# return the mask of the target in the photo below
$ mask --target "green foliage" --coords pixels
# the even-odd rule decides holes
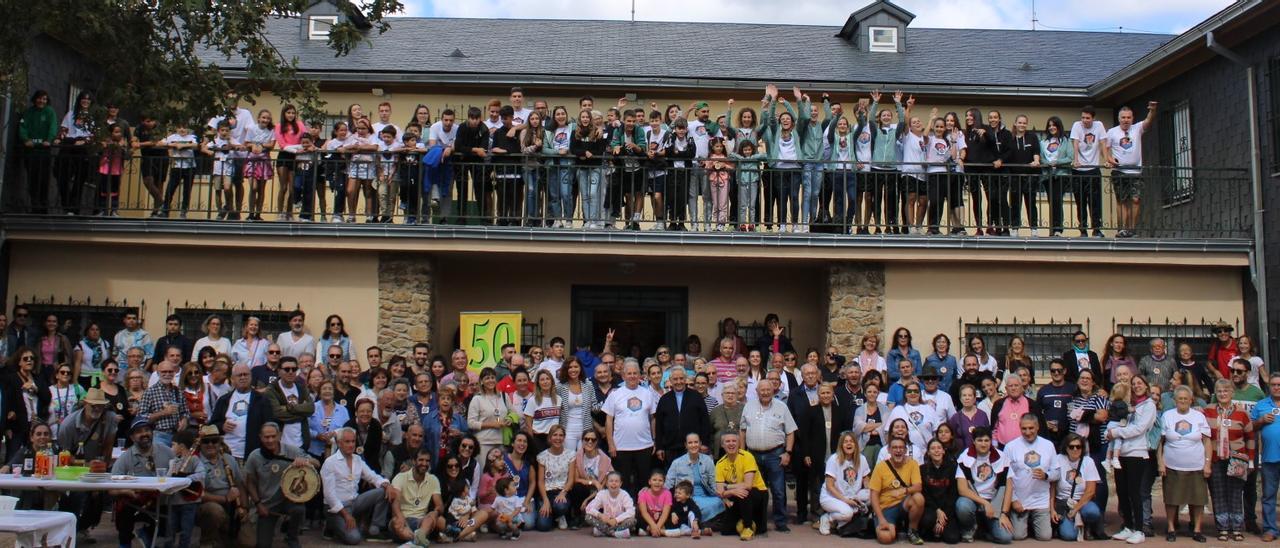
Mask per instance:
[[[250,102],[265,90],[298,106],[303,118],[311,118],[323,110],[317,82],[301,75],[296,58],[285,58],[266,36],[266,24],[274,18],[297,18],[317,0],[38,0],[0,0],[0,88],[17,98],[26,96],[26,73],[39,68],[27,66],[26,52],[34,37],[45,34],[75,50],[101,71],[101,80],[95,83],[99,105],[112,100],[127,112],[144,113],[163,121],[200,120],[224,111],[238,97]],[[368,40],[367,31],[385,32],[390,26],[386,18],[402,10],[399,0],[331,0],[346,17],[330,31],[328,46],[340,57]],[[228,83],[218,65],[208,60],[230,58],[243,67],[247,78]]]

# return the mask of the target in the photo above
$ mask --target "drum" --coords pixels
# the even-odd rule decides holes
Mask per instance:
[[[284,497],[288,500],[295,503],[305,503],[314,497],[319,491],[321,486],[319,475],[315,469],[306,465],[292,465],[285,469],[281,477],[281,490]]]

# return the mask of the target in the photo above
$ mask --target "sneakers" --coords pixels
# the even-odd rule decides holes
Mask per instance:
[[[621,529],[613,533],[613,536],[618,539],[627,539],[631,537],[631,532],[627,529]]]
[[[919,535],[915,530],[908,530],[907,535],[909,543],[913,545],[923,545],[924,542]]]
[[[566,517],[562,516],[557,520],[557,526],[559,530],[567,530],[568,526]]]
[[[595,537],[603,537],[604,533],[598,529],[593,527],[592,532],[592,536]]]
[[[1133,535],[1134,531],[1127,528],[1125,528],[1110,537],[1112,540],[1125,541]]]
[[[1118,457],[1113,459],[1112,460],[1111,468],[1115,470],[1119,470],[1122,469],[1121,463]]]
[[[1144,542],[1146,537],[1141,531],[1134,531],[1130,537],[1125,540],[1128,544],[1140,544]]]
[[[828,514],[824,514],[820,517],[819,524],[819,533],[825,536],[830,535],[830,530],[831,522],[830,518]]]
[[[739,537],[741,541],[750,541],[754,536],[754,531],[750,528],[744,528],[739,532]]]

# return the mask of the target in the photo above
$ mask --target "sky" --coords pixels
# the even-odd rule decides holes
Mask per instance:
[[[1041,29],[1151,32],[1173,34],[1182,33],[1230,4],[1235,0],[1088,0],[1087,0],[894,0],[896,4],[916,15],[912,27],[1031,29],[1033,1],[1036,5],[1036,15]],[[835,1],[826,0],[634,0],[636,21],[686,21],[799,24],[841,26],[850,14],[869,4],[870,0]],[[485,18],[627,20],[631,18],[632,0],[402,0],[408,16]]]

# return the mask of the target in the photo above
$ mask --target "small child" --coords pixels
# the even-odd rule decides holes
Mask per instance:
[[[1127,425],[1130,413],[1130,407],[1129,403],[1130,397],[1129,385],[1125,383],[1117,383],[1111,389],[1107,428],[1122,427]],[[1104,466],[1108,471],[1121,468],[1119,457],[1124,441],[1116,438],[1109,444],[1104,462]]]
[[[755,198],[758,194],[761,174],[761,164],[767,157],[763,151],[758,151],[755,143],[745,139],[739,142],[737,153],[728,153],[730,158],[738,160],[737,169],[739,185],[738,209],[739,231],[751,232],[755,230],[754,221],[757,214]]]
[[[377,175],[377,166],[373,152],[378,151],[378,145],[371,131],[371,126],[367,118],[358,118],[353,122],[355,134],[349,137],[346,143],[339,151],[350,154],[346,190],[346,202],[347,222],[356,223],[355,211],[362,191],[365,198],[365,216],[367,224],[373,222],[378,204],[377,195],[373,182]]]
[[[189,124],[179,121],[175,126],[175,132],[166,137],[163,142],[168,149],[172,161],[169,180],[163,195],[163,204],[157,216],[167,217],[173,197],[180,184],[182,189],[181,209],[179,214],[179,218],[185,219],[190,205],[192,188],[194,180],[195,168],[194,152],[199,145],[199,138],[190,132]]]
[[[729,183],[730,173],[733,168],[731,163],[725,161],[728,157],[724,139],[716,137],[711,140],[709,158],[702,163],[706,169],[711,191],[711,198],[713,214],[713,220],[707,223],[714,222],[716,231],[724,231],[729,218]]]
[[[683,480],[678,483],[673,490],[674,501],[667,521],[664,525],[666,537],[679,537],[690,534],[693,539],[698,539],[704,534],[710,535],[712,531],[708,528],[704,533],[700,526],[702,522],[701,513],[696,501],[692,500],[693,486],[689,480]]]
[[[395,203],[399,195],[397,165],[399,154],[405,147],[401,142],[397,142],[397,134],[395,126],[387,125],[379,131],[378,154],[378,170],[375,188],[379,200],[378,207],[379,214],[374,221],[381,223],[391,223]]]
[[[196,436],[192,430],[186,429],[175,433],[171,443],[174,457],[168,464],[168,475],[172,477],[188,477],[194,482],[203,483],[205,472],[202,460],[192,452],[195,448]],[[181,491],[169,496],[169,519],[166,534],[170,541],[169,547],[187,548],[190,546],[191,535],[200,501],[188,501]]]
[[[448,511],[448,519],[449,523],[444,534],[456,540],[474,540],[477,526],[473,517],[477,509],[476,503],[469,495],[469,489],[465,481],[454,481],[449,486],[452,496]]]
[[[318,150],[314,142],[314,137],[310,132],[305,132],[300,135],[298,144],[285,146],[283,150],[295,155],[294,166],[294,180],[292,184],[295,191],[293,196],[301,199],[301,210],[298,218],[304,221],[311,221],[313,212],[313,200],[320,162]]]
[[[341,151],[349,145],[351,136],[347,122],[339,121],[334,124],[330,139],[325,142],[323,149],[328,153],[323,156],[324,170],[328,178],[329,185],[334,194],[334,200],[332,222],[337,223],[344,223],[344,212],[346,204],[346,190],[348,182],[348,172],[347,159]],[[323,211],[325,200],[325,191],[322,187],[318,192],[320,205]]]
[[[107,129],[108,135],[103,144],[98,173],[101,175],[99,187],[99,192],[101,199],[101,213],[106,216],[118,216],[119,196],[118,192],[125,162],[128,157],[127,149],[129,144],[125,137],[124,128],[116,124],[110,124]]]
[[[630,529],[636,524],[635,515],[635,506],[628,493],[621,489],[622,482],[620,474],[611,471],[606,478],[606,490],[598,492],[586,506],[586,521],[593,526],[592,534],[596,537],[612,536],[621,539],[630,538]]]
[[[639,530],[639,534],[660,537],[664,535],[664,526],[672,510],[672,495],[665,487],[665,474],[660,471],[654,471],[648,482],[648,489],[641,491],[638,495],[638,507],[645,526]]]
[[[273,177],[273,169],[270,154],[275,147],[275,127],[270,110],[262,109],[257,116],[257,125],[248,129],[244,134],[244,145],[248,152],[243,172],[244,178],[251,180],[250,191],[247,205],[249,212],[246,220],[263,221],[261,216],[265,201],[266,183]]]
[[[503,540],[519,540],[520,532],[524,522],[525,502],[523,498],[517,495],[517,484],[515,479],[511,477],[504,477],[497,482],[496,489],[499,495],[494,501],[493,509],[497,516],[497,522],[496,529]]]

